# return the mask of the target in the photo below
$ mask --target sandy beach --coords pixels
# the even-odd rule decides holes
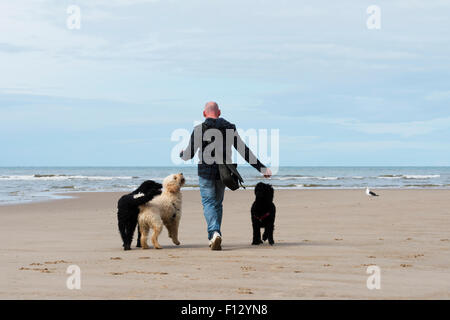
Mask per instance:
[[[74,198],[44,202],[0,207],[0,299],[450,299],[450,190],[378,190],[381,197],[369,199],[362,190],[285,190],[276,192],[277,218],[274,245],[251,246],[251,227],[249,209],[253,200],[252,191],[226,192],[223,227],[223,251],[209,251],[199,191],[183,191],[183,214],[180,230],[181,247],[173,246],[165,230],[159,239],[164,249],[122,251],[116,220],[116,203],[121,193],[91,193],[73,194]],[[66,270],[69,265],[78,265],[81,269],[81,290],[69,290],[66,286]],[[381,290],[368,290],[366,268],[371,265],[379,266],[381,270]]]

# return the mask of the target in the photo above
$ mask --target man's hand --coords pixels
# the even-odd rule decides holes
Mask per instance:
[[[270,178],[272,175],[272,170],[271,172],[270,168],[264,168],[262,171],[263,174],[265,178]]]

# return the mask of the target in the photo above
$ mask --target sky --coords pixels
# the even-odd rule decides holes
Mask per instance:
[[[195,121],[202,121],[202,109],[206,101],[217,101],[225,118],[243,129],[279,129],[279,161],[283,166],[450,166],[450,0],[335,1],[259,0],[19,0],[0,0],[0,166],[172,166],[171,153],[177,142],[171,141],[171,134],[178,129],[191,130]],[[69,29],[67,8],[73,4],[80,8],[81,29]],[[380,7],[380,29],[369,29],[366,23],[370,15],[366,11],[371,4]]]

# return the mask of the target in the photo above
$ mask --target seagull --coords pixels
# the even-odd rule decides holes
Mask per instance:
[[[366,195],[370,197],[373,197],[380,196],[372,191],[367,187],[366,190]]]

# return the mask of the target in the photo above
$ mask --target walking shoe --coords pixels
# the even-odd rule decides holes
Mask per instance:
[[[215,232],[211,241],[210,240],[210,244],[211,250],[219,250],[223,249],[221,247],[222,238],[221,235],[217,232]]]

